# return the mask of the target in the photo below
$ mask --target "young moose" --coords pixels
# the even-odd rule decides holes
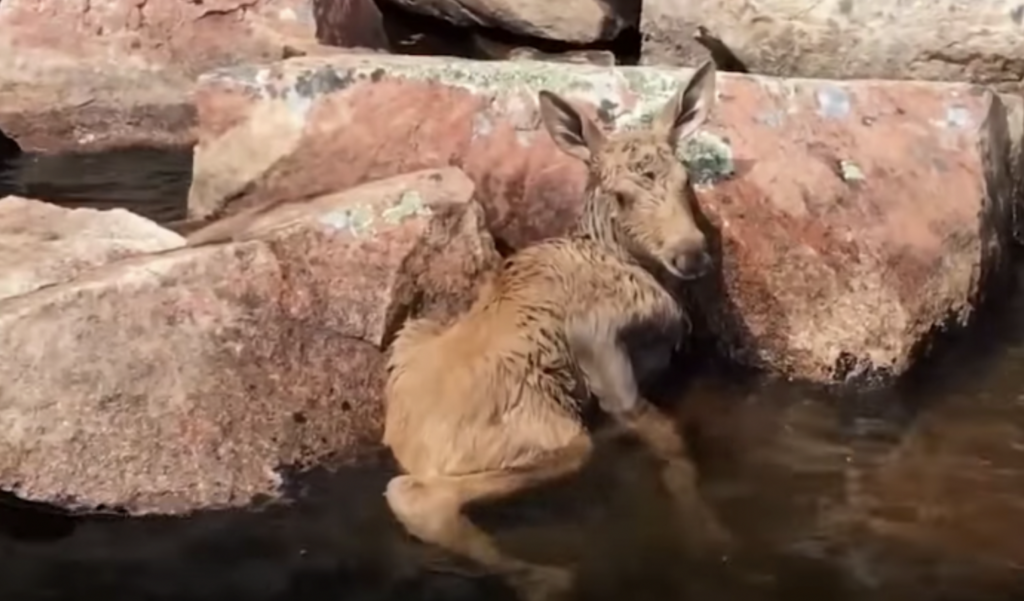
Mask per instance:
[[[385,496],[396,518],[417,538],[473,560],[507,577],[527,599],[545,599],[569,587],[569,571],[530,563],[502,554],[493,540],[462,513],[467,504],[495,500],[577,471],[588,458],[593,444],[582,422],[582,409],[590,398],[641,438],[664,463],[663,480],[675,498],[687,539],[699,545],[725,543],[729,536],[697,494],[694,471],[671,422],[639,395],[638,382],[662,368],[688,331],[687,317],[669,289],[673,281],[701,277],[713,264],[693,216],[688,172],[675,156],[675,146],[703,124],[715,100],[715,68],[708,61],[668,103],[649,130],[605,135],[596,124],[553,93],[542,91],[538,97],[544,125],[560,149],[588,164],[589,180],[583,213],[572,235],[540,242],[513,255],[481,292],[471,309],[448,327],[427,319],[409,320],[392,345],[386,391],[387,412],[384,439],[406,473],[391,480]]]

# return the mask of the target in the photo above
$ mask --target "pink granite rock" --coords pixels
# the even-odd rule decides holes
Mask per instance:
[[[682,158],[693,167],[704,212],[720,232],[723,253],[723,285],[700,294],[722,348],[737,360],[813,381],[841,381],[875,373],[902,374],[932,331],[969,319],[993,275],[1002,274],[1010,220],[1010,200],[1020,163],[1011,162],[1005,108],[997,96],[975,85],[918,82],[790,80],[722,73],[719,78],[719,100],[708,127],[685,147]],[[585,167],[559,152],[539,123],[535,94],[543,88],[562,93],[609,125],[628,127],[649,116],[676,88],[689,71],[646,67],[617,69],[524,61],[502,63],[404,57],[339,56],[299,59],[260,68],[222,70],[204,76],[197,93],[199,139],[189,209],[193,217],[203,217],[269,198],[303,197],[410,170],[455,164],[474,178],[494,236],[513,248],[565,230],[579,212]]]
[[[128,211],[121,209],[106,211],[87,209],[68,210],[43,202],[17,197],[0,198],[0,300],[27,293],[42,287],[70,281],[87,271],[127,257],[166,250],[185,245],[182,237]]]
[[[337,461],[355,461],[378,448],[382,416],[383,348],[406,315],[429,314],[444,319],[473,300],[477,279],[498,260],[468,177],[453,168],[407,174],[285,208],[244,242],[182,249],[126,259],[83,273],[73,280],[0,301],[0,487],[26,498],[78,508],[117,506],[137,515],[245,505],[257,495],[280,495],[278,467],[310,465],[330,455]]]
[[[310,0],[239,0],[138,2],[133,0],[113,0],[72,5],[56,0],[4,0],[0,5],[0,29],[5,33],[0,41],[0,128],[28,150],[96,149],[137,144],[168,146],[190,144],[193,112],[189,96],[196,75],[206,70],[221,66],[281,59],[284,45],[293,40],[315,40],[316,27]]]

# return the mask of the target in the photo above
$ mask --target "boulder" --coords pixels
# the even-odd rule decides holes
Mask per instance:
[[[53,66],[40,57],[31,69],[5,64],[15,52],[0,47],[0,129],[26,150],[46,152],[77,151],[100,151],[115,147],[145,146],[165,148],[183,148],[193,143],[194,109],[188,99],[190,83],[166,73],[152,74],[115,66]],[[20,74],[29,72],[31,76],[21,79]]]
[[[84,4],[76,10],[60,0],[4,0],[0,5],[0,29],[5,33],[0,42],[0,128],[28,150],[94,149],[137,144],[177,146],[191,143],[190,128],[194,114],[188,96],[195,76],[214,67],[254,61],[280,60],[285,39],[315,39],[315,24],[309,0],[219,0],[212,2],[169,0],[149,3],[126,0]]]
[[[356,462],[378,448],[382,419],[383,350],[405,316],[427,314],[443,319],[469,306],[478,279],[498,258],[475,200],[473,183],[455,168],[410,173],[298,204],[282,206],[243,235],[243,242],[181,249],[126,259],[82,273],[72,280],[0,301],[0,487],[24,498],[73,508],[118,507],[134,514],[182,512],[245,505],[257,497],[278,497],[282,485],[278,467],[304,467],[329,457],[336,462]]]
[[[0,299],[26,294],[42,287],[69,282],[87,271],[127,257],[162,251],[182,246],[186,243],[182,237],[126,210],[63,209],[43,202],[17,197],[0,198]]]
[[[504,30],[516,34],[572,43],[584,44],[600,40],[610,40],[626,29],[637,26],[640,19],[640,3],[629,0],[566,0],[556,3],[539,0],[386,0],[391,3],[413,12],[446,20],[460,26],[479,26]]]
[[[693,168],[703,209],[722,235],[724,293],[698,294],[722,348],[736,360],[812,381],[845,381],[869,374],[902,374],[932,330],[967,321],[985,292],[990,276],[1003,273],[1013,184],[1005,107],[994,94],[974,85],[887,81],[832,82],[723,74],[719,76],[720,99],[707,129],[683,148],[680,157]],[[296,59],[262,68],[228,69],[205,75],[197,89],[198,138],[188,210],[199,218],[263,199],[302,197],[409,170],[456,164],[475,180],[494,236],[512,248],[565,231],[579,212],[585,166],[559,152],[539,124],[535,94],[543,88],[564,94],[609,125],[628,127],[643,120],[664,102],[690,72],[674,68],[628,67],[616,68],[524,61],[500,63],[405,57],[340,56]]]
[[[1020,150],[1024,132],[1020,91],[1024,91],[1024,48],[1018,42],[1024,10],[1018,1],[1004,0],[966,5],[956,0],[910,3],[872,2],[845,0],[823,3],[812,0],[778,0],[739,4],[725,0],[645,0],[641,20],[642,44],[641,65],[694,66],[713,55],[720,66],[773,76],[833,79],[916,79],[989,84],[1007,93],[1001,97],[1010,112],[1010,131],[1015,165],[1024,165]],[[1016,185],[1015,202],[1024,204],[1024,185]]]
[[[330,46],[345,47],[362,47],[374,49],[388,49],[389,44],[381,12],[374,0],[312,0],[319,41]]]
[[[761,0],[755,3],[726,0],[645,0],[641,20],[642,64],[694,65],[708,53],[694,38],[703,37],[705,45],[742,64],[749,72],[776,76],[833,79],[919,79],[1005,85],[1016,88],[1024,77],[1024,48],[1018,43],[1024,11],[1016,0],[995,0],[971,4],[956,0],[938,0],[930,2],[891,2],[884,0]]]

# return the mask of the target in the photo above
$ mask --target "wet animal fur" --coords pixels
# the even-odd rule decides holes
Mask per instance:
[[[664,481],[678,502],[685,536],[699,544],[722,544],[729,536],[697,494],[694,471],[671,421],[640,396],[637,382],[665,367],[673,349],[687,332],[686,314],[669,289],[676,280],[701,276],[711,265],[704,236],[694,218],[688,174],[675,155],[675,146],[704,122],[715,100],[715,68],[709,61],[672,97],[650,129],[605,135],[594,122],[552,92],[539,93],[542,121],[559,148],[589,165],[589,179],[582,216],[571,235],[539,242],[507,258],[499,272],[482,288],[472,308],[448,325],[428,319],[410,319],[398,333],[389,353],[384,441],[406,473],[391,480],[385,493],[393,513],[412,535],[504,574],[529,599],[548,599],[567,589],[572,578],[565,569],[530,564],[500,552],[491,538],[468,520],[461,510],[468,503],[498,499],[578,470],[589,457],[593,442],[583,423],[582,410],[592,397],[624,427],[637,433],[665,463]]]

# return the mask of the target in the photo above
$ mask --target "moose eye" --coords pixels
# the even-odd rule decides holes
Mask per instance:
[[[645,171],[643,174],[644,179],[651,182],[655,181],[657,176],[655,172],[653,171]]]

